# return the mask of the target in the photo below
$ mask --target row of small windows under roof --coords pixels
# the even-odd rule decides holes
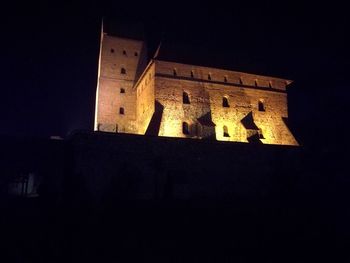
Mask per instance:
[[[183,104],[190,104],[190,101],[189,96],[187,92],[183,92]],[[258,110],[261,111],[265,111],[265,106],[263,100],[259,100],[258,103]],[[230,107],[229,102],[227,97],[223,97],[222,100],[222,107]]]
[[[120,71],[120,74],[127,74],[127,72],[125,68],[123,66]],[[239,82],[240,82],[239,84],[243,85],[243,83],[242,78],[239,78]],[[212,80],[211,75],[209,72],[208,76],[208,80]],[[224,82],[228,82],[227,78],[228,77],[224,76]],[[255,80],[255,85],[256,87],[259,86],[257,80]],[[269,83],[269,88],[272,88],[272,84],[270,80]],[[193,71],[191,71],[191,77],[194,78]],[[177,74],[175,70],[174,71],[174,76],[177,76]]]
[[[188,94],[189,93],[183,92],[183,104],[190,104],[190,102]],[[258,103],[258,110],[261,111],[265,111],[265,106],[263,101],[261,100],[259,100]],[[222,103],[222,107],[230,107],[227,97],[223,97]],[[125,89],[124,88],[120,88],[120,93],[125,93]],[[124,112],[124,110],[121,110],[120,112],[120,114],[124,114],[125,113],[121,113],[121,111]]]
[[[183,122],[182,125],[182,133],[185,135],[189,135],[191,134],[190,131],[189,123],[185,122]],[[225,124],[222,129],[222,136],[225,137],[230,137],[229,133],[228,128]],[[262,134],[262,131],[259,129],[258,135],[259,133],[259,138],[264,138]]]
[[[208,73],[207,78],[208,80],[212,80],[212,74],[210,73]],[[194,72],[192,69],[190,72],[190,76],[191,78],[195,78],[194,76]],[[177,71],[176,69],[173,69],[173,76],[178,76]],[[228,81],[228,76],[224,76],[223,80],[226,84]],[[239,80],[239,84],[242,85],[243,85],[243,80],[240,76]],[[254,83],[255,86],[259,86],[258,84],[258,80],[255,80]],[[269,81],[269,88],[272,88],[272,83],[273,82]]]
[[[127,51],[125,50],[123,50],[122,53],[124,56],[127,56]],[[111,48],[110,51],[110,53],[115,53],[115,49],[113,48]],[[138,52],[135,51],[134,54],[135,58],[136,57],[138,56]]]

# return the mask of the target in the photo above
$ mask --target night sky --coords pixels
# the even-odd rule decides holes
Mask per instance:
[[[217,2],[196,4],[187,2],[165,1],[161,5],[145,1],[141,4],[129,1],[106,1],[65,3],[61,1],[34,2],[14,3],[3,8],[2,36],[1,63],[2,80],[1,125],[0,134],[30,137],[47,137],[51,135],[66,136],[75,129],[93,129],[93,121],[101,18],[105,17],[111,28],[116,27],[133,28],[132,24],[142,25],[151,53],[161,40],[165,43],[180,46],[198,47],[186,55],[186,60],[192,60],[208,66],[219,66],[234,70],[286,78],[294,80],[288,91],[289,97],[289,125],[297,139],[304,145],[325,145],[332,146],[341,141],[346,132],[346,109],[348,105],[349,87],[346,69],[350,68],[348,59],[347,40],[349,18],[346,7],[333,3],[302,4],[269,1],[251,2],[237,2],[230,5]]]

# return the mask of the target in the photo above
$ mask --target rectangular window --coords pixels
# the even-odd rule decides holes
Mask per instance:
[[[261,111],[265,111],[265,106],[263,101],[261,100],[259,100],[258,105],[258,110]]]

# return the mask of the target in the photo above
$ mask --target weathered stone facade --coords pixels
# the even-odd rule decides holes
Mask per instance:
[[[135,88],[135,83],[142,73],[142,69],[144,69],[146,64],[146,47],[142,41],[131,40],[117,37],[113,37],[103,34],[101,43],[97,92],[96,97],[95,125],[94,129],[112,132],[118,132],[137,133],[137,109],[136,104],[137,98]]]
[[[283,79],[214,68],[183,64],[166,61],[156,55],[146,66],[146,55],[144,42],[102,35],[96,105],[95,130],[141,134],[150,133],[150,123],[158,118],[159,122],[152,134],[160,136],[192,138],[202,138],[236,142],[255,142],[268,144],[299,145],[284,122],[288,118],[286,86],[292,81]]]

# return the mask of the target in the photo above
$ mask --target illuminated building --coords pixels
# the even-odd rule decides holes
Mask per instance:
[[[147,60],[146,44],[142,41],[111,36],[103,33],[101,37],[94,130],[99,131],[138,134],[151,134],[161,136],[206,139],[214,139],[222,141],[243,142],[260,142],[266,144],[299,145],[284,121],[288,116],[286,87],[292,82],[286,79],[257,75],[222,69],[178,63],[173,61],[168,61],[162,58],[162,47],[160,46],[152,59]]]

